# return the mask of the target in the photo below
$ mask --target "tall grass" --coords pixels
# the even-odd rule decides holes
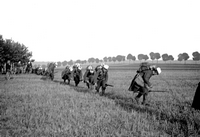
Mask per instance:
[[[150,92],[148,99],[150,106],[135,105],[136,103],[133,99],[135,95],[128,91],[127,90],[133,77],[135,72],[131,71],[120,71],[114,70],[109,72],[109,84],[113,84],[114,88],[107,87],[105,96],[100,96],[93,91],[89,91],[83,83],[80,83],[79,87],[73,87],[74,83],[72,81],[71,86],[67,85],[61,84],[60,72],[56,74],[54,82],[41,79],[41,76],[31,75],[18,75],[9,81],[3,80],[1,75],[0,78],[0,134],[3,136],[131,136],[149,137],[172,136],[199,136],[200,117],[199,119],[200,113],[190,108],[195,90],[198,82],[199,82],[199,71],[178,71],[174,72],[170,71],[163,72],[162,75],[152,78],[152,82],[155,86],[154,87],[155,92]]]

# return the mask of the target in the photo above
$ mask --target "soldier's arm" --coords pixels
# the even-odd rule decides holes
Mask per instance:
[[[94,75],[94,83],[97,83],[97,79],[100,71],[96,71]]]
[[[106,84],[108,80],[108,73],[106,73],[105,80]]]
[[[151,84],[149,80],[151,76],[151,73],[149,72],[145,72],[147,73],[144,73],[143,77],[144,83],[148,85],[150,88],[151,86]]]
[[[85,73],[84,72],[83,80],[85,81],[88,73],[87,69]]]

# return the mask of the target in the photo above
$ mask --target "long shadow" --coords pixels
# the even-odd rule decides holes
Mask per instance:
[[[70,87],[72,89],[73,89],[78,92],[89,93],[93,91],[90,90],[86,87],[80,86],[81,85],[75,86],[76,85],[72,84],[72,81],[70,84],[66,83],[63,81],[53,80],[53,82],[58,83],[62,85],[66,85]]]
[[[152,104],[146,105],[138,105],[135,100],[134,101],[132,97],[123,97],[122,95],[118,95],[113,92],[114,93],[106,93],[104,96],[115,101],[115,104],[120,106],[123,109],[128,112],[132,112],[132,110],[136,111],[140,113],[148,113],[148,115],[153,116],[159,121],[169,121],[167,122],[172,124],[176,123],[179,123],[180,127],[180,130],[187,136],[188,136],[190,131],[188,129],[188,122],[194,122],[194,127],[196,132],[197,131],[199,135],[200,133],[200,123],[197,121],[192,120],[191,118],[189,119],[187,115],[182,115],[182,112],[183,114],[185,110],[179,106],[180,107],[179,114],[176,116],[174,116],[173,112],[168,112],[158,108],[162,107],[159,105],[150,105]],[[160,127],[160,129],[165,131],[166,133],[170,134],[173,132],[166,128]],[[155,92],[166,92],[164,91],[152,91]],[[193,113],[192,109],[188,109],[192,111],[190,112]],[[175,103],[174,105],[176,105]]]

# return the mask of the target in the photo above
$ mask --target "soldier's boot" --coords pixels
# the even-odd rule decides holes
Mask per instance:
[[[90,87],[89,83],[86,83],[86,84],[88,88],[89,90],[90,88]]]
[[[147,103],[147,96],[148,94],[146,92],[143,96],[143,100],[142,105],[150,105],[148,104]]]
[[[138,105],[139,103],[139,99],[136,95],[135,100]]]
[[[142,95],[140,92],[135,98],[137,104],[139,104],[139,99]]]
[[[68,86],[70,84],[70,80],[68,80]]]
[[[102,90],[101,96],[103,96],[105,94],[105,90]]]

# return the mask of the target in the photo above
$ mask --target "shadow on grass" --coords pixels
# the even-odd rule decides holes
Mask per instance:
[[[151,120],[155,120],[152,116],[153,116],[159,121],[168,122],[162,126],[159,127],[159,129],[164,131],[169,134],[174,134],[173,128],[170,126],[177,126],[178,123],[179,129],[179,130],[177,134],[182,133],[184,133],[185,136],[189,136],[193,134],[200,134],[200,120],[195,117],[195,111],[194,111],[190,108],[187,109],[189,110],[183,110],[185,109],[179,106],[176,106],[178,104],[171,104],[174,105],[174,106],[179,108],[179,111],[175,112],[162,109],[162,105],[149,104],[147,105],[138,105],[134,99],[134,96],[130,97],[125,97],[122,95],[118,95],[113,92],[114,93],[106,93],[104,96],[115,101],[115,104],[119,106],[123,109],[128,112],[136,111],[139,113],[146,113],[151,116],[149,117]],[[193,128],[194,131],[192,131],[188,128],[192,122]],[[166,92],[164,91],[152,91],[155,92]]]
[[[63,85],[67,85],[68,86],[72,89],[73,89],[78,92],[87,93],[87,92],[89,93],[92,91],[87,88],[79,85],[77,86],[75,86],[74,81],[71,81],[69,85],[68,83],[63,81],[53,80],[53,82]]]

